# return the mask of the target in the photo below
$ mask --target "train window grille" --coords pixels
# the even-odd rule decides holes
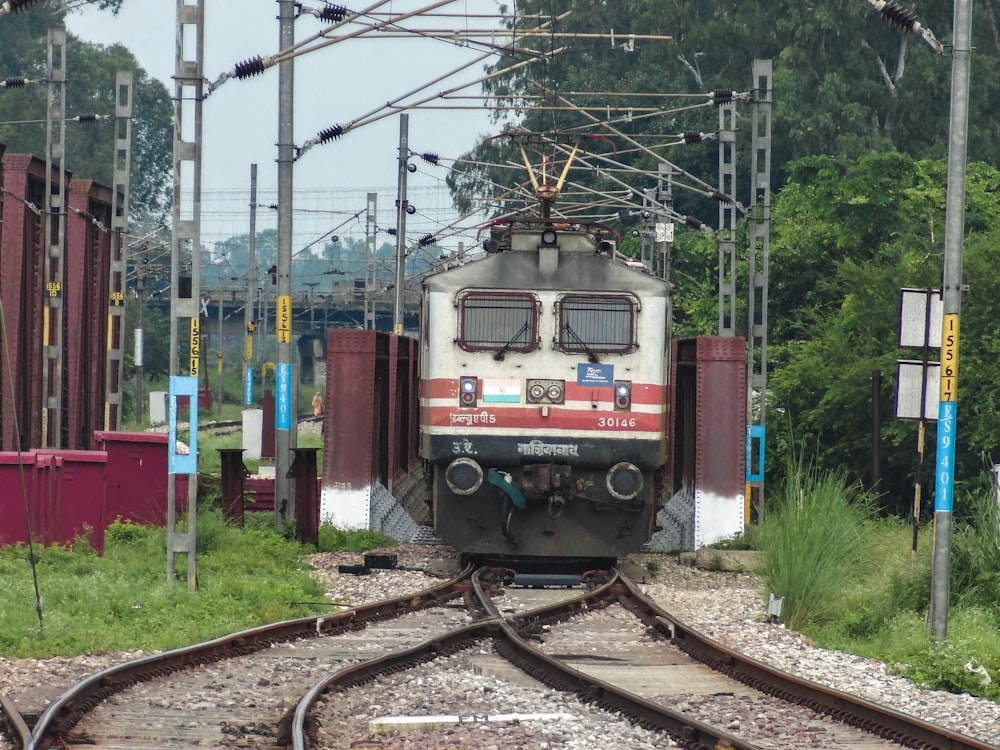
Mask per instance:
[[[538,347],[538,321],[539,301],[535,295],[526,293],[507,293],[470,291],[462,294],[459,299],[459,314],[460,326],[458,343],[461,348],[468,351],[529,352]]]
[[[593,355],[597,353],[630,353],[638,348],[635,323],[638,306],[637,300],[629,295],[574,295],[564,295],[558,302],[557,309],[559,328],[556,340],[556,349],[568,353]]]

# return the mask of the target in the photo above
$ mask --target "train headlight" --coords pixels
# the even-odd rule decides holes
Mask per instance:
[[[554,379],[526,379],[526,388],[527,402],[533,404],[563,404],[565,397],[565,381]]]
[[[453,493],[463,496],[473,495],[481,486],[484,476],[481,466],[473,459],[466,457],[461,457],[452,461],[445,470],[445,480],[448,487]]]
[[[616,411],[623,411],[630,410],[632,401],[631,396],[631,382],[625,381],[615,381],[614,386],[614,407]]]
[[[643,489],[644,482],[642,472],[633,464],[626,462],[621,462],[610,468],[606,476],[606,487],[611,496],[619,500],[625,501],[635,499]]]
[[[477,407],[478,378],[474,377],[460,377],[459,396],[459,406],[464,407]]]

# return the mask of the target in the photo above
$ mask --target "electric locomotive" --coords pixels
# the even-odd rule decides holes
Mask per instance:
[[[492,227],[484,256],[427,278],[423,281],[420,342],[420,456],[429,464],[435,531],[467,559],[612,559],[636,550],[652,535],[667,454],[667,396],[669,369],[668,284],[616,255],[609,230],[598,225],[545,218],[516,220]]]

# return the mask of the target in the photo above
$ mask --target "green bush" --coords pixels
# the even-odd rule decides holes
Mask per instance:
[[[902,613],[886,626],[886,630],[871,644],[876,652],[870,655],[885,660],[892,670],[908,677],[924,687],[1000,700],[1000,685],[995,678],[1000,672],[1000,633],[995,612],[970,608],[963,608],[952,613],[947,640],[939,644],[932,643],[926,622],[915,613]]]
[[[391,538],[381,533],[367,530],[351,531],[340,530],[328,524],[323,524],[319,530],[319,551],[339,551],[362,552],[371,550],[395,547],[397,543]]]

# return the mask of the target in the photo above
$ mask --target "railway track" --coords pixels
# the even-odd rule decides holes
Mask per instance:
[[[247,747],[256,748],[383,747],[381,740],[371,739],[373,704],[388,709],[417,701],[424,722],[422,746],[474,747],[469,738],[495,736],[498,720],[526,742],[587,712],[603,715],[609,731],[624,732],[617,724],[633,722],[649,733],[649,746],[662,746],[668,735],[681,746],[697,748],[820,747],[863,749],[898,747],[985,749],[993,746],[788,675],[747,658],[705,638],[653,604],[630,580],[619,576],[588,592],[504,587],[510,577],[470,577],[468,572],[431,589],[328,616],[302,619],[240,633],[197,646],[135,660],[93,675],[63,694],[35,722],[30,737],[9,704],[2,705],[23,748],[114,748]],[[552,690],[575,693],[580,701],[553,698]],[[747,723],[730,717],[749,714],[772,719]],[[795,739],[782,735],[782,723],[796,726]],[[445,687],[450,680],[462,686],[457,698]],[[395,720],[419,727],[420,716]]]

